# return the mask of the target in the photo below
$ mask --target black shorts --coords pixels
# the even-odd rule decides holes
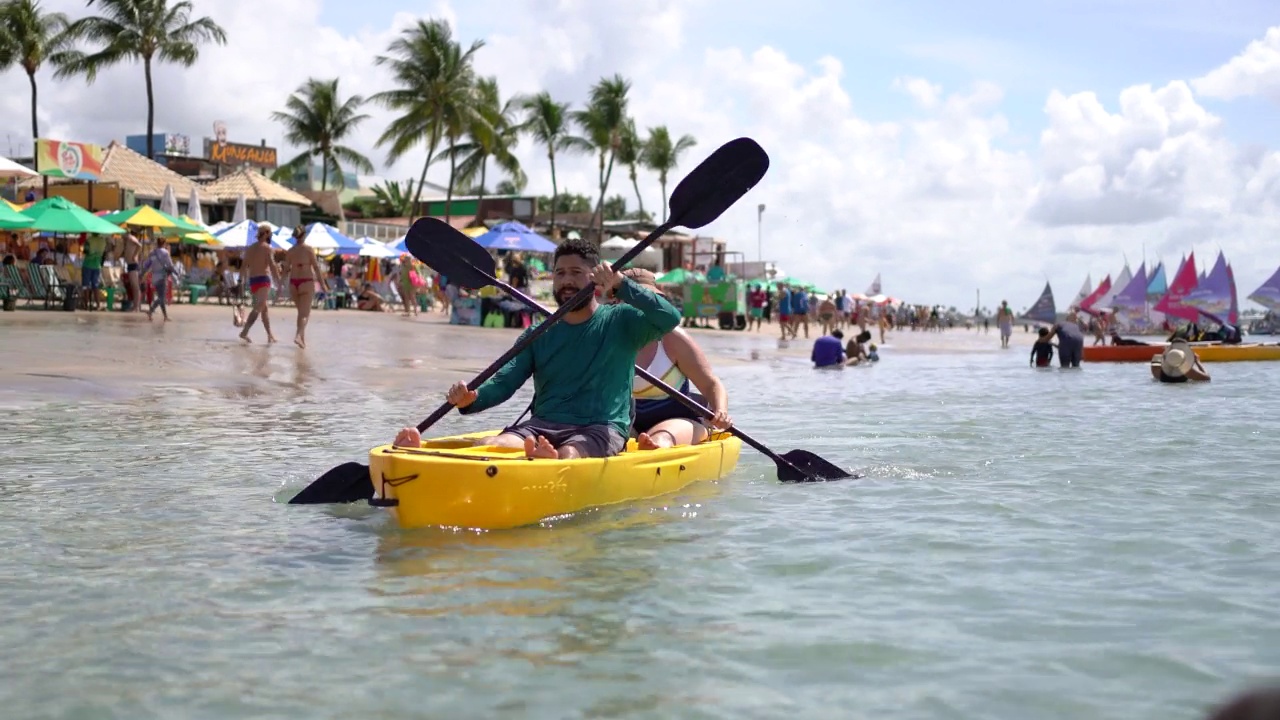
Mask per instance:
[[[626,440],[612,424],[574,425],[543,420],[532,416],[531,419],[503,429],[503,433],[525,438],[543,436],[556,448],[573,445],[583,457],[607,457],[619,454],[626,447]]]
[[[687,419],[705,424],[705,421],[700,414],[686,407],[681,403],[671,399],[650,409],[643,409],[638,405],[633,423],[633,430],[636,434],[647,432],[660,422],[672,419]],[[706,402],[703,396],[696,392],[691,392],[687,395],[697,403],[706,406]]]

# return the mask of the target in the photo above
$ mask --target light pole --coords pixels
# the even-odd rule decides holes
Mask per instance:
[[[766,208],[766,204],[760,203],[757,208],[758,212],[758,261],[763,262],[762,251],[762,217]]]

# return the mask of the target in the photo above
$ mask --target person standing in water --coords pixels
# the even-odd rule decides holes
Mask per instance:
[[[727,413],[727,392],[699,347],[690,335],[678,327],[641,348],[636,357],[636,364],[713,412],[714,418],[706,420],[638,375],[633,379],[632,390],[636,413],[633,426],[639,449],[646,450],[701,443],[708,437],[710,429],[726,429],[732,423]],[[642,288],[664,297],[651,270],[630,267],[621,273]],[[615,288],[606,298],[607,304],[619,303]],[[690,392],[690,383],[700,392]]]
[[[242,332],[238,335],[244,342],[249,343],[248,333],[260,314],[270,344],[277,341],[271,331],[268,318],[268,301],[273,282],[279,282],[279,271],[272,257],[272,251],[269,245],[272,233],[269,227],[259,226],[257,230],[257,242],[244,251],[243,271],[248,277],[248,284],[253,303],[253,307],[246,320]]]
[[[167,249],[165,237],[157,238],[157,246],[149,255],[145,263],[146,270],[151,273],[151,280],[154,296],[152,303],[146,312],[149,322],[153,317],[154,312],[157,307],[161,309],[165,323],[169,321],[167,313],[167,279],[172,275],[176,276],[178,272]]]
[[[1005,299],[997,310],[997,323],[1000,329],[1001,349],[1008,348],[1013,326],[1014,314]]]
[[[142,246],[139,240],[131,233],[126,233],[124,237],[120,256],[126,264],[126,288],[128,292],[129,309],[133,311],[141,311],[141,297],[139,263]]]
[[[303,225],[297,225],[293,232],[294,245],[286,253],[286,261],[289,267],[290,298],[294,301],[297,312],[297,325],[294,343],[299,347],[305,349],[305,333],[318,283],[321,289],[327,291],[327,284],[314,249],[305,244],[306,231]],[[263,323],[267,326],[265,305],[263,311]]]

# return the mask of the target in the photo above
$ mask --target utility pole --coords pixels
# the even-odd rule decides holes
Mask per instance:
[[[975,314],[975,318],[980,318],[981,316],[980,287],[979,289],[976,289],[976,297]]]
[[[760,203],[757,208],[758,214],[758,220],[757,224],[758,228],[758,261],[763,262],[762,251],[762,217],[766,207],[765,203]]]

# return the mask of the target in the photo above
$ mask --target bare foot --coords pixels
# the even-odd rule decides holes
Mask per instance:
[[[525,438],[525,445],[526,457],[532,458],[551,459],[558,459],[559,455],[555,447],[543,436],[538,436],[536,441],[532,438]]]
[[[300,337],[295,337],[294,343],[300,348],[305,349],[305,341]]]
[[[674,445],[674,439],[669,432],[664,430],[659,432],[664,441],[660,442],[648,433],[640,433],[636,438],[638,450],[650,450],[673,447]]]
[[[421,448],[421,434],[414,426],[401,429],[393,443],[395,447]]]
[[[269,334],[268,337],[268,343],[275,343],[278,341],[277,340],[274,336]]]
[[[239,336],[245,343],[252,343],[252,341],[247,335],[247,328],[245,331],[240,333]]]

